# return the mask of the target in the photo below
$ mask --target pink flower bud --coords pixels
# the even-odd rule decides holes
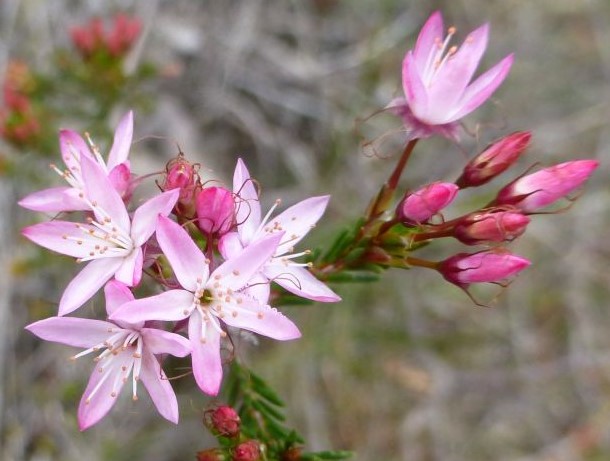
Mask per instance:
[[[447,281],[459,286],[466,286],[472,283],[493,282],[498,282],[518,273],[530,265],[528,260],[504,250],[491,250],[472,254],[464,253],[460,253],[441,262],[438,268],[439,271]]]
[[[236,411],[232,407],[226,406],[220,406],[205,412],[204,422],[210,431],[215,435],[227,437],[236,437],[240,432],[240,418]]]
[[[456,196],[458,191],[458,186],[452,183],[435,182],[424,187],[413,193],[407,194],[399,206],[398,211],[398,216],[401,221],[407,224],[420,223],[426,222],[433,216],[452,202]]]
[[[232,461],[258,461],[260,458],[260,443],[255,440],[249,440],[238,445],[234,448]]]
[[[551,204],[577,189],[586,182],[600,163],[595,160],[576,160],[555,165],[517,179],[503,188],[498,194],[493,205],[512,205],[525,212],[532,212]]]
[[[223,461],[227,460],[227,458],[222,450],[214,448],[215,449],[209,449],[197,452],[196,455],[196,461]]]
[[[178,188],[180,191],[178,202],[186,206],[193,201],[195,192],[198,186],[199,178],[195,166],[186,160],[181,152],[177,157],[169,162],[166,167],[166,174],[164,182],[161,186],[162,191],[172,190]]]
[[[201,190],[196,197],[196,209],[198,220],[198,227],[205,233],[209,235],[213,234],[222,235],[230,231],[234,224],[235,219],[234,200],[232,192],[221,187],[209,187]]]
[[[490,145],[481,153],[469,162],[464,169],[461,177],[457,182],[462,188],[482,185],[499,175],[517,161],[520,156],[529,145],[531,138],[531,133],[527,131],[511,133],[510,134],[496,141]]]
[[[473,213],[461,219],[455,227],[453,236],[458,240],[468,245],[477,244],[485,242],[500,242],[513,240],[524,232],[528,223],[530,222],[530,218],[518,212],[504,211],[494,210],[480,213]]]

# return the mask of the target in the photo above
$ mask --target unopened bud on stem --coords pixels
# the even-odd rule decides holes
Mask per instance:
[[[408,225],[424,223],[452,202],[455,198],[458,191],[458,187],[452,183],[435,182],[424,187],[412,193],[408,193],[398,207],[397,212],[397,216],[399,220]]]
[[[453,231],[453,236],[458,240],[468,245],[472,245],[489,242],[499,242],[510,241],[521,235],[525,230],[530,218],[518,212],[492,210],[485,212],[478,212],[470,214],[461,219],[455,227]]]

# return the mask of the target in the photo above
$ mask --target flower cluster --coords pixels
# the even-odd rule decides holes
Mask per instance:
[[[121,13],[113,17],[112,27],[107,31],[102,20],[98,18],[91,19],[88,23],[81,26],[75,26],[70,30],[72,41],[76,48],[84,59],[89,59],[94,56],[100,54],[106,54],[115,58],[120,58],[126,54],[131,48],[139,36],[142,26],[140,20]]]
[[[200,181],[195,168],[181,156],[170,163],[159,194],[145,201],[132,211],[132,192],[138,181],[131,171],[128,157],[133,134],[133,115],[130,111],[120,120],[106,161],[93,141],[69,130],[60,131],[60,147],[65,168],[51,167],[69,184],[33,193],[21,200],[20,205],[31,210],[68,215],[72,220],[56,219],[27,227],[22,232],[24,236],[43,247],[74,258],[83,268],[66,287],[59,303],[58,316],[33,323],[26,328],[40,338],[86,349],[73,358],[95,353],[95,368],[81,401],[78,414],[79,426],[83,430],[98,422],[112,407],[120,390],[131,374],[133,399],[137,400],[137,384],[141,380],[161,415],[174,423],[179,419],[175,394],[161,368],[160,355],[191,356],[193,376],[200,389],[207,394],[217,395],[223,378],[221,347],[226,338],[239,328],[280,340],[296,339],[301,335],[295,324],[269,305],[271,283],[275,282],[296,295],[323,302],[339,301],[339,297],[309,272],[306,264],[293,261],[308,252],[294,253],[293,248],[320,219],[328,202],[328,196],[307,199],[272,218],[272,209],[263,219],[255,183],[241,159],[237,162],[232,191],[219,187],[205,187]],[[102,287],[106,298],[106,316],[105,320],[65,317],[86,304]],[[136,300],[130,289],[141,284],[144,273],[149,273],[162,289],[159,294]]]

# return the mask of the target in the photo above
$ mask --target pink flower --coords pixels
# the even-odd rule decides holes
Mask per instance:
[[[293,262],[293,259],[304,255],[309,252],[293,253],[295,247],[315,225],[324,212],[329,200],[330,196],[311,197],[289,208],[274,218],[270,216],[279,203],[275,204],[263,219],[261,219],[261,209],[257,191],[244,163],[239,158],[235,171],[233,181],[233,191],[236,197],[236,212],[237,232],[226,234],[219,243],[219,248],[223,256],[229,259],[239,254],[245,248],[275,233],[283,232],[283,236],[272,258],[263,265],[257,279],[258,283],[250,290],[251,294],[266,302],[269,295],[269,280],[274,281],[293,294],[320,302],[337,302],[341,298],[312,275],[307,269],[307,264]]]
[[[494,142],[468,163],[464,169],[461,177],[456,182],[462,188],[482,185],[493,179],[515,163],[529,145],[531,138],[531,132],[524,131],[510,134]]]
[[[78,414],[79,429],[84,430],[99,422],[115,404],[118,395],[131,374],[133,401],[138,400],[137,385],[141,381],[148,391],[154,404],[161,415],[173,423],[178,423],[178,407],[176,397],[154,354],[168,354],[183,358],[190,353],[190,343],[183,337],[166,331],[145,327],[143,322],[130,323],[118,321],[114,322],[70,317],[53,317],[30,324],[25,328],[42,339],[87,349],[72,358],[76,359],[94,352],[99,355],[94,359],[95,367],[79,405]],[[128,288],[119,282],[114,281],[107,284],[105,290],[107,314],[111,314],[121,305],[134,299]]]
[[[90,158],[99,165],[109,179],[113,189],[117,191],[124,201],[129,201],[133,188],[128,157],[133,135],[133,114],[130,110],[121,120],[115,132],[113,143],[106,163],[95,146],[89,147],[79,134],[70,130],[60,130],[60,148],[66,169],[62,171],[57,167],[52,165],[56,172],[66,180],[70,187],[59,187],[42,190],[31,194],[19,201],[19,205],[29,210],[54,213],[71,211],[88,210],[89,206],[84,196],[84,182],[82,172],[82,158]]]
[[[243,442],[236,446],[233,450],[233,456],[232,461],[256,461],[260,460],[260,448],[261,444],[256,440],[248,440]]]
[[[434,182],[412,193],[407,194],[399,206],[398,211],[398,216],[401,221],[407,224],[411,224],[424,223],[439,212],[453,201],[457,195],[459,188],[452,183]]]
[[[450,282],[461,287],[465,287],[472,283],[495,282],[499,282],[521,271],[530,265],[530,262],[524,258],[513,254],[505,250],[490,250],[472,254],[464,253],[460,253],[441,262],[438,269],[445,279]]]
[[[243,292],[252,282],[252,278],[273,254],[283,234],[274,234],[251,245],[238,256],[225,262],[210,274],[209,262],[185,230],[178,224],[165,217],[159,216],[156,235],[160,246],[168,260],[182,289],[170,290],[158,295],[133,301],[125,304],[111,315],[111,319],[128,321],[133,323],[148,320],[178,321],[188,318],[188,332],[192,347],[192,364],[195,380],[203,392],[214,396],[218,393],[222,377],[222,368],[220,352],[220,339],[226,335],[223,324],[248,330],[279,340],[288,340],[300,337],[300,331],[291,321],[276,310]]]
[[[487,46],[489,25],[485,24],[469,34],[461,47],[449,46],[452,37],[456,31],[452,26],[445,38],[442,14],[437,11],[431,15],[419,34],[414,50],[408,51],[403,61],[402,78],[405,97],[394,100],[388,106],[393,112],[402,117],[410,133],[411,139],[428,137],[436,133],[449,138],[457,138],[457,121],[477,108],[490,97],[505,78],[512,64],[513,54],[509,55],[470,84],[470,82]]]
[[[207,187],[198,192],[196,198],[197,224],[201,231],[207,235],[223,235],[230,231],[235,223],[235,207],[233,195],[230,190],[220,187]]]
[[[83,197],[95,216],[87,224],[56,220],[31,226],[22,230],[23,235],[39,245],[62,254],[76,257],[78,262],[91,261],[70,283],[62,295],[59,306],[59,315],[65,315],[80,307],[96,293],[113,276],[130,287],[139,284],[142,272],[143,252],[142,247],[154,232],[158,214],[168,215],[177,201],[179,190],[166,192],[150,199],[136,210],[131,221],[124,203],[99,164],[87,156],[82,156],[81,162],[84,191]]]
[[[460,241],[466,244],[471,245],[482,243],[511,241],[521,235],[525,230],[530,221],[529,217],[517,212],[492,210],[492,211],[473,213],[461,219],[454,229],[453,236]]]
[[[503,188],[498,194],[493,205],[512,205],[527,213],[532,212],[551,204],[564,197],[580,187],[587,181],[599,164],[597,160],[575,160],[555,165],[517,179]]]

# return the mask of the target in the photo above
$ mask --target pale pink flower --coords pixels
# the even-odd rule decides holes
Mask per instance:
[[[436,133],[449,138],[457,138],[457,121],[477,108],[488,99],[506,77],[512,64],[513,54],[509,55],[471,83],[472,78],[487,46],[489,25],[485,24],[469,34],[460,48],[450,45],[451,40],[456,31],[452,26],[445,37],[442,14],[438,11],[432,14],[420,32],[414,49],[407,52],[403,62],[402,79],[405,98],[397,98],[387,106],[402,117],[409,131],[411,139],[428,137]]]
[[[530,265],[531,263],[526,259],[502,249],[496,249],[472,254],[464,253],[460,253],[445,260],[440,263],[438,270],[446,280],[461,287],[465,287],[472,283],[499,282],[518,273]]]
[[[575,191],[585,183],[599,165],[599,161],[586,159],[566,162],[549,167],[517,179],[506,186],[499,192],[493,205],[510,205],[518,208],[522,211],[527,213],[532,212],[551,204]]]
[[[108,412],[118,399],[118,395],[131,374],[132,390],[132,397],[134,401],[138,399],[137,388],[138,382],[142,382],[160,414],[173,423],[178,423],[178,406],[175,394],[155,355],[167,353],[179,357],[184,357],[190,353],[191,347],[188,340],[179,335],[161,330],[145,327],[143,322],[106,321],[69,317],[52,317],[29,325],[25,328],[42,339],[87,349],[71,357],[75,359],[93,353],[98,354],[94,359],[95,367],[79,405],[78,414],[79,429],[84,430],[99,422]],[[134,299],[129,289],[119,282],[113,281],[107,284],[104,290],[106,298],[106,310],[110,316],[119,306]]]
[[[68,182],[69,187],[58,187],[47,189],[30,194],[19,201],[19,205],[30,210],[52,213],[85,210],[89,210],[89,206],[84,196],[84,181],[82,171],[82,158],[88,158],[94,160],[109,178],[112,187],[117,191],[124,201],[128,201],[133,190],[133,185],[128,157],[133,135],[133,114],[130,110],[121,120],[115,132],[113,144],[110,150],[107,163],[103,158],[95,146],[89,147],[79,134],[70,130],[60,130],[60,148],[66,169],[62,171],[57,166],[52,165],[53,169]]]
[[[410,224],[424,223],[438,213],[452,202],[457,195],[459,189],[454,183],[435,182],[425,186],[414,192],[407,194],[401,203],[398,208],[398,217],[403,223]]]
[[[182,288],[170,290],[155,296],[136,300],[125,304],[111,315],[111,319],[137,322],[148,320],[178,321],[188,318],[188,333],[192,346],[192,366],[195,379],[202,391],[213,396],[218,393],[222,377],[222,366],[220,352],[220,339],[226,335],[223,325],[244,329],[278,340],[288,340],[300,337],[299,329],[291,321],[276,310],[245,293],[254,276],[265,262],[271,258],[283,234],[274,234],[251,245],[235,258],[226,261],[210,274],[209,262],[196,244],[180,225],[165,217],[159,216],[156,237]]]
[[[23,229],[23,235],[39,245],[62,254],[76,257],[78,262],[90,261],[87,265],[69,284],[63,294],[59,306],[59,315],[68,314],[84,304],[109,280],[113,277],[129,286],[138,285],[142,274],[143,251],[142,247],[154,232],[158,214],[168,215],[176,203],[179,193],[178,189],[166,192],[150,199],[138,208],[130,219],[124,203],[99,164],[86,156],[82,156],[81,162],[84,191],[83,195],[94,215],[87,224],[55,220],[50,222],[37,224]]]
[[[233,191],[236,196],[236,212],[237,232],[226,234],[220,241],[219,248],[224,257],[228,259],[237,255],[245,248],[275,233],[282,232],[283,236],[272,258],[263,265],[257,279],[260,283],[251,290],[252,294],[265,302],[268,298],[269,288],[268,280],[274,281],[293,294],[320,302],[338,302],[341,298],[309,272],[307,264],[294,262],[293,259],[304,255],[309,252],[293,253],[295,247],[316,224],[326,209],[330,196],[311,197],[292,206],[274,218],[270,218],[279,201],[271,208],[265,217],[261,220],[261,208],[257,191],[244,163],[239,158],[235,171],[233,181]]]

